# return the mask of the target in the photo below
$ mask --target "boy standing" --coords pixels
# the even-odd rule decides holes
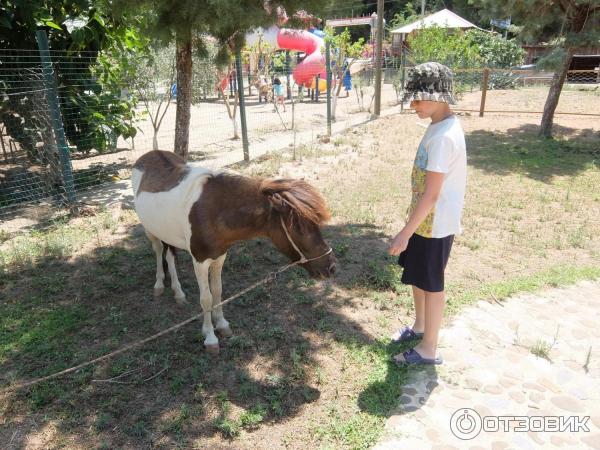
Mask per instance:
[[[405,342],[423,338],[416,346],[394,357],[396,364],[441,364],[443,359],[436,357],[439,332],[445,303],[444,284],[444,272],[455,235],[461,232],[460,222],[466,186],[466,150],[463,130],[457,117],[453,115],[449,105],[456,103],[452,95],[452,71],[440,63],[430,62],[415,66],[409,73],[403,101],[411,101],[410,105],[421,119],[430,118],[431,122],[418,148],[412,172],[412,199],[409,209],[407,223],[391,242],[389,248],[389,255],[399,255],[399,263],[404,269],[401,282],[412,286],[416,317],[412,328],[405,327],[392,337],[393,342]]]

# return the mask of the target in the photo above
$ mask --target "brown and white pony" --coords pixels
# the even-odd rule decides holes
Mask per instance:
[[[221,302],[222,294],[221,272],[227,250],[237,241],[263,236],[270,238],[278,250],[294,261],[302,260],[301,265],[314,277],[330,277],[335,271],[335,258],[320,232],[320,226],[330,218],[324,199],[312,186],[301,180],[254,179],[188,165],[176,154],[163,151],[151,151],[140,157],[134,165],[132,177],[135,209],[156,254],[157,267],[154,294],[159,297],[164,290],[163,257],[168,268],[176,301],[180,303],[186,302],[176,271],[173,247],[188,251],[192,256],[195,274],[199,285],[201,306],[205,312]],[[211,314],[204,314],[202,331],[205,337],[204,344],[209,351],[216,352],[219,348],[212,323],[222,336],[232,335],[229,324],[223,315],[222,307],[215,307]]]

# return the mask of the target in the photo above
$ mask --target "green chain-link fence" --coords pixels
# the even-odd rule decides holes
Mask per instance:
[[[89,201],[107,187],[115,191],[128,191],[127,181],[133,161],[152,148],[172,151],[175,133],[175,115],[177,96],[174,67],[174,48],[166,48],[152,64],[134,59],[116,61],[95,52],[21,50],[0,50],[0,219],[3,231],[9,233],[48,222],[79,200]],[[292,75],[298,57],[288,54],[281,57],[285,64],[261,66],[250,71],[246,58],[242,65],[249,157],[254,158],[270,151],[302,147],[327,133],[327,116],[325,80],[316,80],[311,88],[296,86]],[[219,70],[207,61],[195,60],[194,65],[189,158],[192,163],[214,168],[221,167],[244,160],[237,77],[234,64],[227,70]],[[518,109],[525,113],[540,111],[553,73],[490,68],[484,87],[484,68],[453,67],[459,109],[478,111],[483,87],[487,92],[486,110],[495,111]],[[332,107],[331,119],[333,133],[369,119],[373,110],[374,68],[371,59],[356,61],[351,67],[350,88],[344,83]],[[382,85],[382,110],[397,111],[409,105],[399,105],[406,73],[414,63],[407,57],[403,63],[387,60]],[[567,77],[568,86],[599,87],[597,72],[573,71]],[[540,98],[537,104],[506,105],[506,91],[529,89]],[[284,104],[276,103],[273,89],[275,77],[283,84]],[[575,108],[571,113],[600,115],[600,111],[580,111]],[[558,113],[565,113],[569,110],[559,104]],[[334,79],[332,90],[336,94],[338,84]]]

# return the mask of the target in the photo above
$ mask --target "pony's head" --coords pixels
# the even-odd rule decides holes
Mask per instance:
[[[266,179],[261,182],[260,191],[266,196],[272,211],[270,224],[271,228],[270,236],[276,247],[293,261],[299,260],[304,256],[307,261],[300,264],[314,277],[328,277],[334,274],[336,269],[336,261],[330,247],[323,238],[321,232],[321,227],[330,217],[325,201],[318,191],[308,183],[302,180],[284,179]]]

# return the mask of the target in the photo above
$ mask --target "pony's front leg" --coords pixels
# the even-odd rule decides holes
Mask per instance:
[[[228,321],[224,318],[222,306],[215,306],[221,303],[222,299],[222,282],[221,278],[222,268],[226,257],[225,253],[213,262],[210,268],[210,288],[213,300],[213,306],[212,317],[218,332],[222,337],[228,337],[232,335],[232,332]]]
[[[219,344],[213,328],[211,311],[213,302],[211,292],[209,286],[209,269],[213,260],[209,259],[199,263],[194,257],[193,261],[195,274],[199,285],[201,306],[204,313],[202,331],[205,338],[204,343],[207,350],[212,353],[217,353],[219,350]]]

